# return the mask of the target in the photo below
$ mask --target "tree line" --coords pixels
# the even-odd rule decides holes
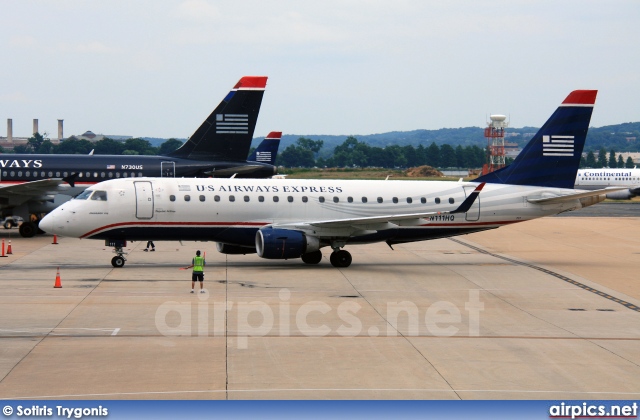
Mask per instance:
[[[459,145],[455,147],[448,144],[437,145],[433,141],[429,147],[407,145],[403,146],[395,145],[376,147],[350,136],[341,144],[335,147],[332,155],[326,158],[317,156],[325,142],[302,137],[278,154],[276,165],[287,167],[364,167],[403,168],[427,165],[436,168],[480,168],[487,160],[487,150],[476,145],[463,147]],[[91,142],[86,140],[68,139],[56,145],[36,132],[33,137],[29,138],[27,144],[14,147],[14,153],[31,154],[88,154],[93,150],[95,154],[130,155],[165,155],[179,148],[183,144],[179,139],[169,139],[156,148],[147,140],[139,138],[132,138],[122,142],[107,138],[96,142]],[[612,148],[608,153],[602,146],[597,154],[590,150],[581,160],[580,168],[633,168],[635,165],[630,156],[626,160]],[[507,158],[507,165],[512,160]]]
[[[439,146],[433,141],[429,147],[407,145],[403,146],[393,145],[382,147],[372,146],[351,136],[346,139],[343,143],[335,147],[332,155],[327,158],[317,156],[323,145],[323,140],[313,140],[303,137],[299,138],[295,144],[290,145],[279,154],[276,162],[277,166],[292,167],[360,167],[405,168],[426,165],[436,168],[481,168],[487,161],[488,150],[475,145],[462,147],[461,145],[454,147],[448,144],[443,144]],[[609,153],[603,147],[596,153],[589,151],[586,156],[581,158],[580,168],[634,168],[634,163],[630,156],[626,160],[612,148]],[[506,164],[512,163],[513,159],[506,158]]]
[[[603,147],[599,150],[597,158],[593,151],[589,151],[586,157],[582,156],[580,168],[585,168],[634,168],[635,164],[630,156],[625,161],[622,156],[622,154],[617,154],[617,159],[615,149],[610,150],[608,157],[606,149]]]
[[[290,145],[279,154],[276,162],[277,166],[292,167],[368,167],[399,168],[414,167],[428,165],[437,168],[480,168],[486,161],[486,150],[475,145],[463,147],[459,145],[455,148],[449,144],[437,145],[433,142],[430,146],[425,147],[421,144],[416,147],[409,145],[402,146],[394,145],[383,147],[372,146],[351,136],[335,148],[332,155],[327,158],[317,156],[323,145],[323,140],[313,140],[303,137],[299,138],[295,144]]]
[[[94,154],[127,155],[163,155],[172,152],[181,146],[182,142],[176,139],[169,139],[157,147],[152,146],[148,140],[137,138],[132,138],[123,142],[114,140],[109,138],[105,138],[96,142],[91,142],[87,140],[69,139],[61,141],[59,144],[53,144],[50,140],[46,139],[38,132],[28,139],[27,144],[15,146],[12,153],[29,154],[88,154],[93,150]]]

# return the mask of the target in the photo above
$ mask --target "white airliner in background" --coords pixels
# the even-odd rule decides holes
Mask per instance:
[[[621,190],[607,192],[606,197],[610,199],[625,200],[640,195],[640,169],[635,168],[631,169],[615,169],[603,168],[601,169],[584,169],[578,170],[575,182],[575,189],[591,190],[604,189],[615,187],[627,187]]]
[[[182,240],[215,241],[220,252],[231,254],[257,253],[261,258],[274,259],[302,258],[306,264],[318,264],[322,259],[321,248],[332,248],[330,260],[335,267],[348,267],[353,259],[344,246],[384,241],[389,245],[461,235],[582,208],[604,200],[605,191],[579,191],[573,187],[597,91],[572,91],[511,165],[470,182],[422,181],[316,180],[144,178],[110,180],[94,185],[75,199],[57,208],[42,220],[40,227],[48,232],[71,237],[105,240],[118,254],[111,261],[116,268],[125,264],[123,248],[128,240]]]

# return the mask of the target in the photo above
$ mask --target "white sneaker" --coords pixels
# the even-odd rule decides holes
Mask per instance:
[[[205,291],[203,290],[201,290],[200,293],[205,293]]]
[[[193,288],[190,293],[194,293],[194,292]]]

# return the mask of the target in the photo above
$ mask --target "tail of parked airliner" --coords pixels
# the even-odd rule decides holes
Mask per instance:
[[[221,160],[245,161],[249,151],[261,104],[267,80],[267,76],[244,76],[234,87],[218,106],[187,141],[178,149],[167,156],[171,157],[202,160]]]
[[[490,183],[539,186],[573,189],[597,93],[597,90],[577,90],[570,93],[567,97],[511,164],[501,169],[479,177],[473,181]]]
[[[271,165],[275,165],[277,155],[282,134],[282,132],[271,132],[258,146],[250,156],[247,160],[252,161],[270,164]]]

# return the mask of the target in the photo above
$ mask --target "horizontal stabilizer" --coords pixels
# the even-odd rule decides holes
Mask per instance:
[[[610,188],[590,191],[573,194],[565,195],[561,196],[529,199],[526,200],[530,203],[537,204],[553,204],[566,202],[571,201],[578,199],[597,196],[601,195],[605,195],[609,193],[629,189],[624,187],[618,188]]]

